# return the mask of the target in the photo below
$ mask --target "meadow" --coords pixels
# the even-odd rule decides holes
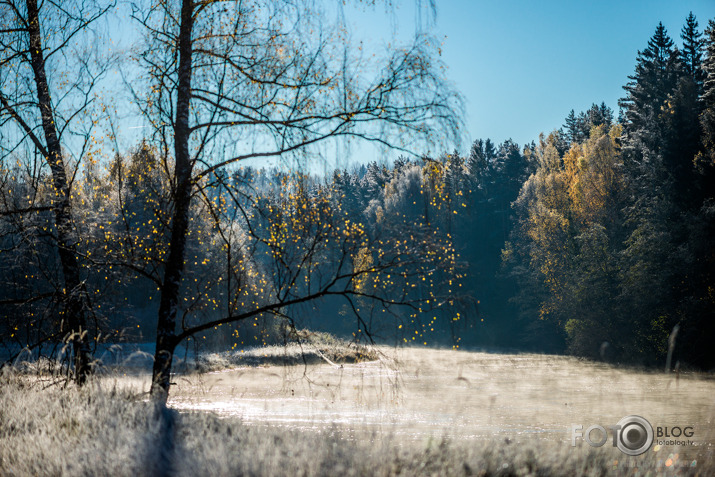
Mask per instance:
[[[478,352],[420,348],[373,348],[375,359],[353,362],[320,352],[319,359],[296,360],[302,354],[315,357],[315,350],[295,346],[268,348],[203,356],[204,367],[175,375],[167,407],[154,404],[148,395],[150,375],[140,367],[108,367],[82,389],[56,378],[6,368],[0,390],[0,474],[7,475],[497,475],[711,475],[715,470],[713,425],[715,382],[710,374],[682,372],[677,375],[629,369],[562,356]],[[629,457],[610,444],[595,448],[578,438],[571,446],[571,426],[611,425],[632,414],[644,416],[655,428],[693,427],[692,445],[653,444],[644,455]]]

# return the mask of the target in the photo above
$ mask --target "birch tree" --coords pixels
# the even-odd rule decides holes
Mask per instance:
[[[167,156],[173,156],[172,185],[173,211],[162,284],[152,389],[154,394],[166,396],[169,389],[173,350],[187,332],[177,333],[177,316],[186,252],[192,198],[222,171],[249,159],[286,158],[305,159],[318,153],[320,146],[337,139],[354,138],[410,152],[427,142],[456,140],[459,134],[461,99],[444,81],[442,64],[436,59],[438,47],[430,36],[418,35],[410,45],[390,51],[379,63],[350,48],[346,30],[339,24],[332,31],[325,27],[317,3],[281,1],[181,1],[135,5],[134,16],[145,27],[147,41],[139,58],[147,73],[146,94],[136,93],[144,112]],[[289,294],[259,308],[266,312],[311,299],[311,295],[297,297]],[[243,315],[226,320],[245,319]]]
[[[82,266],[77,253],[78,238],[74,230],[72,207],[72,178],[68,162],[73,158],[78,163],[90,147],[92,122],[86,122],[86,114],[93,100],[93,91],[104,70],[91,61],[86,53],[77,51],[78,41],[109,8],[89,1],[49,2],[6,0],[0,3],[0,124],[3,130],[2,160],[4,164],[21,151],[29,152],[31,157],[37,152],[49,168],[52,186],[49,199],[43,204],[32,202],[18,210],[3,211],[7,214],[27,214],[50,208],[54,214],[53,237],[56,241],[63,283],[61,292],[63,308],[60,312],[60,327],[57,334],[72,342],[76,382],[83,383],[90,371],[91,358],[87,334],[87,304],[83,282]],[[76,61],[76,67],[69,69],[65,64]],[[67,157],[70,149],[75,151],[74,156]]]

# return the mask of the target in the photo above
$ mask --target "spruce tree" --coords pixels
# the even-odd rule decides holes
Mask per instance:
[[[578,119],[575,114],[575,111],[572,109],[567,117],[566,116],[564,127],[567,139],[570,145],[574,143],[578,142],[579,130],[580,130],[579,123]]]
[[[702,151],[698,157],[697,163],[702,172],[712,168],[715,164],[715,20],[710,20],[707,28],[705,32],[706,37],[704,42],[705,50],[705,58],[703,64],[704,79],[703,86],[703,93],[701,99],[703,110],[700,116],[700,120],[702,133]]]
[[[637,130],[652,129],[651,120],[658,116],[677,85],[681,70],[678,51],[663,25],[659,23],[645,50],[639,52],[634,76],[629,76],[630,81],[624,88],[628,95],[619,101],[620,106],[625,110],[625,131],[628,136],[632,136]],[[661,131],[650,131],[657,135]]]
[[[711,370],[715,365],[715,349],[712,345],[715,334],[715,299],[711,291],[715,288],[715,257],[712,252],[715,239],[715,211],[712,204],[715,199],[715,20],[710,20],[705,32],[703,44],[705,55],[702,63],[703,77],[702,94],[700,98],[700,150],[695,159],[695,164],[698,174],[695,175],[696,206],[701,208],[693,210],[685,224],[688,236],[688,243],[683,248],[691,258],[683,264],[689,286],[686,291],[688,298],[686,312],[681,327],[680,343],[688,343],[679,350],[684,361]]]
[[[571,110],[565,121],[563,128],[565,137],[569,146],[576,143],[579,144],[589,139],[592,128],[602,125],[611,126],[613,122],[613,111],[603,101],[600,105],[594,104],[585,112],[580,113],[576,116],[574,110]]]
[[[702,68],[704,73],[703,92],[700,103],[702,110],[699,117],[701,137],[701,147],[695,159],[695,166],[699,173],[700,193],[702,199],[715,198],[715,20],[710,20],[708,27],[705,31],[706,36],[704,41],[705,55]]]
[[[593,104],[590,109],[586,112],[587,130],[588,137],[590,137],[590,132],[591,128],[603,125],[609,127],[612,125],[613,117],[613,112],[603,101],[601,105]]]
[[[681,30],[681,38],[683,41],[683,47],[680,56],[684,73],[692,78],[698,87],[698,92],[701,93],[705,76],[702,66],[702,50],[703,46],[702,33],[698,31],[698,22],[691,11],[689,15],[686,19],[686,23]]]
[[[702,93],[704,74],[702,68],[702,34],[697,29],[698,23],[691,11],[681,32],[684,47],[680,55],[680,75],[675,89],[669,97],[664,109],[663,116],[665,127],[662,131],[664,164],[672,180],[674,200],[681,210],[699,208],[701,201],[697,192],[698,186],[693,160],[700,147],[701,133],[699,118],[701,111],[701,103],[699,99]]]

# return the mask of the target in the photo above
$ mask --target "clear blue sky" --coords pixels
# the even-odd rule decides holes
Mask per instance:
[[[536,139],[541,131],[548,132],[559,127],[570,110],[585,111],[592,103],[605,101],[617,115],[617,101],[624,93],[622,87],[634,71],[637,52],[645,48],[660,20],[679,46],[681,28],[690,10],[697,16],[701,32],[715,15],[715,0],[600,1],[562,0],[437,0],[437,18],[432,30],[439,39],[445,37],[443,59],[449,67],[448,75],[467,100],[467,136],[463,150],[475,139],[487,137],[498,143],[510,137],[520,144]],[[412,35],[418,18],[414,0],[402,0],[390,14],[378,6],[363,13],[345,12],[348,22],[352,24],[355,37],[387,38],[392,28],[400,36]]]
[[[583,1],[579,0],[436,0],[437,16],[430,30],[437,38],[444,41],[442,58],[448,67],[448,77],[466,99],[466,132],[460,152],[466,153],[472,141],[479,138],[489,138],[497,144],[510,137],[520,145],[537,139],[540,132],[548,132],[561,126],[570,110],[578,112],[603,101],[617,113],[617,100],[624,95],[622,87],[633,72],[638,51],[645,48],[659,21],[663,22],[671,37],[680,45],[680,31],[689,12],[696,14],[702,32],[710,19],[715,18],[715,0],[620,0]],[[393,7],[359,5],[336,7],[335,0],[325,0],[332,16],[342,10],[342,17],[352,30],[354,40],[379,49],[389,42],[410,39],[418,24],[426,24],[429,0],[393,0]],[[320,167],[328,171],[353,161],[362,162],[378,159],[385,153],[367,146],[353,148],[351,158],[337,152]],[[131,144],[137,141],[143,129],[124,130],[124,138]],[[125,13],[119,15],[119,24],[126,28],[128,19]],[[119,38],[136,38],[132,33]],[[139,119],[133,119],[127,123],[139,123]],[[261,161],[262,166],[274,161]]]

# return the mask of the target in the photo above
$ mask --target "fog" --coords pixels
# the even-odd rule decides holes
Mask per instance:
[[[647,419],[654,427],[694,427],[692,440],[702,445],[698,450],[711,449],[714,442],[715,382],[712,376],[699,373],[670,374],[622,369],[569,357],[531,354],[507,354],[412,348],[400,349],[380,348],[381,358],[372,362],[337,365],[333,364],[243,367],[201,374],[176,376],[168,405],[181,411],[209,411],[223,417],[237,417],[249,425],[319,430],[340,426],[344,429],[385,432],[411,440],[419,440],[429,436],[484,440],[502,436],[505,440],[528,437],[570,443],[572,424],[612,426],[625,416],[638,415]]]
[[[474,352],[417,348],[378,348],[377,359],[353,364],[336,364],[337,358],[308,344],[290,346],[248,349],[244,352],[203,354],[192,363],[175,363],[186,371],[173,375],[168,409],[149,398],[150,358],[139,351],[128,354],[114,351],[119,362],[112,366],[105,355],[105,364],[85,387],[60,386],[56,376],[33,374],[48,363],[28,363],[5,369],[0,390],[0,474],[25,475],[390,475],[715,475],[713,419],[715,380],[711,374],[682,372],[678,374],[618,368],[565,356]],[[634,414],[649,420],[656,441],[643,446],[643,453],[631,457],[612,445],[609,427]],[[587,428],[596,425],[603,427],[605,445],[594,449],[585,440]],[[572,425],[581,426],[572,448]],[[667,432],[678,439],[660,437]]]

